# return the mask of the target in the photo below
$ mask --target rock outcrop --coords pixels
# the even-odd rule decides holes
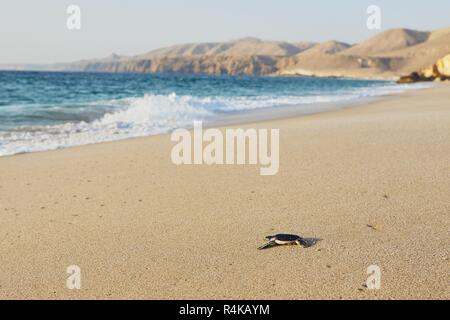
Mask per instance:
[[[400,77],[398,83],[404,84],[420,82],[433,81],[443,81],[450,80],[450,54],[443,58],[439,59],[435,64],[430,67],[421,70],[417,72],[413,72],[409,75]]]
[[[450,54],[443,58],[438,60],[435,66],[435,67],[440,75],[444,77],[450,77]]]

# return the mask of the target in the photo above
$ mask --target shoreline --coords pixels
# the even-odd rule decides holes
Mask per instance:
[[[224,119],[222,119],[206,124],[205,128],[214,126],[221,127],[228,125],[232,126],[243,125],[248,125],[254,123],[268,122],[273,121],[307,116],[320,114],[342,110],[356,108],[381,101],[394,99],[410,92],[427,90],[439,86],[439,84],[433,84],[429,86],[407,89],[404,91],[373,96],[360,98],[353,98],[348,100],[333,102],[314,103],[310,104],[291,106],[281,106],[262,109],[248,110],[234,114],[226,114]],[[300,107],[311,107],[308,109],[295,109]]]
[[[295,105],[283,105],[259,109],[252,109],[222,113],[220,118],[208,120],[204,122],[204,128],[211,128],[215,127],[222,128],[226,126],[230,126],[235,127],[239,125],[249,125],[249,124],[293,118],[336,111],[349,108],[354,108],[386,99],[393,99],[409,92],[425,90],[439,86],[439,84],[430,84],[426,85],[420,84],[413,84],[407,86],[418,86],[415,88],[404,88],[403,91],[358,98],[350,98],[347,100],[343,100],[332,102],[326,102],[310,103]],[[34,153],[38,153],[68,149],[99,144],[106,143],[151,137],[152,136],[170,135],[170,132],[156,134],[137,136],[76,145],[72,145],[60,147],[53,149],[34,151],[19,152],[14,154],[0,155],[0,159],[2,158]],[[192,127],[187,127],[188,130],[192,130]]]
[[[241,127],[280,128],[280,173],[272,177],[260,177],[257,166],[174,166],[170,160],[171,142],[167,134],[10,156],[0,157],[0,215],[0,255],[4,258],[0,267],[0,299],[359,299],[450,299],[448,287],[450,187],[448,176],[450,152],[450,87],[444,84],[421,90],[413,90],[360,105],[317,114],[249,123]],[[321,240],[313,248],[284,247],[258,251],[266,235],[275,233],[292,233]],[[365,286],[368,266],[379,265],[382,272],[381,290],[368,290]],[[81,290],[67,290],[67,266],[79,265],[82,273]]]
[[[115,74],[156,75],[192,76],[202,76],[209,77],[213,76],[218,77],[248,77],[253,78],[257,77],[280,78],[301,77],[306,78],[322,78],[350,80],[371,81],[392,81],[394,82],[400,78],[400,74],[391,75],[367,76],[356,76],[338,74],[334,75],[309,74],[293,73],[280,73],[256,75],[236,74],[219,74],[197,73],[177,73],[145,72],[135,72],[131,71],[123,72],[91,71],[87,70],[83,71],[73,70],[43,70],[35,69],[37,70],[29,69],[1,69],[0,65],[0,72],[19,72],[24,73],[28,72],[33,73],[72,73]]]

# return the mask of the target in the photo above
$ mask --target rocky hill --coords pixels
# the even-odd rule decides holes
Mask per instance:
[[[424,32],[406,29],[391,29],[378,34],[364,42],[354,46],[345,52],[346,55],[363,56],[370,56],[381,55],[397,50],[411,47],[429,40],[430,32]]]
[[[190,73],[244,75],[295,75],[373,78],[388,78],[397,79],[401,76],[433,65],[437,60],[450,53],[450,28],[430,32],[401,29],[388,30],[380,33],[364,42],[354,45],[336,41],[317,43],[305,42],[291,43],[280,41],[265,41],[255,38],[246,38],[225,42],[198,43],[178,45],[154,50],[144,54],[128,57],[114,54],[104,59],[84,60],[72,63],[43,66],[9,66],[9,69],[24,69],[70,71],[169,73]]]
[[[283,75],[299,75],[303,74],[321,76],[341,76],[365,78],[387,78],[396,79],[400,76],[425,68],[433,64],[439,59],[450,53],[450,28],[431,32],[424,32],[405,29],[395,29],[382,32],[364,42],[333,54],[327,54],[319,53],[309,57],[303,54],[298,55],[283,66],[277,73]]]
[[[186,57],[189,58],[195,57],[216,56],[238,57],[243,56],[262,56],[283,57],[295,55],[315,45],[308,43],[301,43],[293,44],[287,42],[269,41],[265,41],[255,38],[250,37],[222,43],[209,43],[189,44],[179,45],[155,50],[145,54],[134,57],[134,59],[172,58]]]
[[[347,48],[353,47],[349,44],[345,43],[332,40],[333,41],[328,41],[326,42],[313,45],[309,48],[297,54],[297,56],[302,56],[320,54],[335,54],[343,51],[349,49]]]

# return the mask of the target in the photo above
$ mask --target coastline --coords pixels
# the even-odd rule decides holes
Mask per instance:
[[[241,127],[280,128],[280,173],[273,177],[260,177],[255,166],[174,166],[170,160],[171,141],[169,135],[159,135],[0,158],[0,191],[2,222],[0,226],[0,253],[3,259],[0,269],[0,298],[100,299],[324,299],[450,299],[448,287],[450,187],[447,161],[450,157],[450,86],[443,85],[376,99],[365,104],[326,112],[246,123]],[[261,252],[256,250],[266,235],[278,232],[298,233],[323,239],[313,248],[283,247]],[[79,264],[83,274],[82,289],[73,291],[66,288],[66,267]],[[383,274],[381,290],[366,290],[367,266],[380,265]]]
[[[331,112],[342,110],[350,108],[355,108],[376,102],[393,99],[409,92],[427,90],[439,86],[438,82],[430,84],[416,84],[416,88],[409,88],[403,91],[360,98],[356,98],[334,102],[327,102],[307,104],[295,106],[281,106],[269,108],[242,111],[223,115],[222,119],[205,124],[205,127],[215,127],[234,126],[250,124],[254,123],[267,122],[292,118],[297,118],[305,116]]]
[[[176,128],[192,129],[193,119],[202,120],[205,128],[231,126],[288,118],[333,111],[338,109],[352,107],[395,96],[404,92],[429,88],[435,84],[419,84],[399,85],[385,80],[372,86],[367,85],[365,89],[357,88],[336,94],[311,95],[287,96],[275,102],[270,102],[270,106],[265,105],[264,102],[256,101],[257,106],[240,105],[241,101],[234,101],[234,107],[229,110],[209,110],[208,107],[202,108],[203,100],[199,104],[199,110],[209,114],[203,119],[201,113],[198,119],[191,117],[191,121],[181,121],[178,126],[170,125],[160,127],[159,119],[157,114],[148,119],[148,127],[144,130],[121,130],[127,126],[128,116],[122,113],[127,110],[122,108],[111,109],[97,118],[86,121],[81,118],[71,119],[67,118],[64,123],[55,123],[51,130],[45,128],[44,124],[37,122],[32,122],[33,125],[42,126],[42,133],[28,136],[15,134],[13,129],[9,135],[10,128],[6,127],[6,131],[0,133],[0,139],[4,139],[4,143],[0,143],[0,157],[70,148],[80,146],[119,141],[156,135],[166,135]],[[150,94],[147,102],[147,92],[142,95],[138,95],[132,97],[112,98],[111,102],[105,102],[113,104],[128,99],[135,105],[145,104],[146,110],[162,109],[162,114],[174,106],[163,104],[172,103],[168,94],[169,101],[153,101],[153,97],[160,99],[159,94]],[[117,119],[112,125],[120,129],[107,128],[104,124],[97,125],[108,117]],[[182,110],[178,113],[189,118],[191,110]],[[350,79],[342,78],[342,80],[365,82],[364,79]],[[166,119],[173,119],[174,115],[165,115]],[[27,132],[17,124],[20,132]],[[29,122],[23,127],[32,126]],[[268,100],[273,98],[267,93]],[[121,115],[124,119],[125,126],[122,122]],[[55,119],[60,115],[52,115]],[[31,133],[36,129],[30,128]],[[68,117],[64,113],[61,117]],[[180,100],[185,96],[180,95]],[[294,103],[291,99],[297,99]],[[181,104],[178,100],[175,104]],[[185,116],[182,112],[187,112]]]

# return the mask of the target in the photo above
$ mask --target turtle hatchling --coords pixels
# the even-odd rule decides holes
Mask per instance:
[[[297,235],[285,234],[276,234],[278,235],[268,236],[265,239],[270,242],[258,248],[260,250],[266,249],[274,246],[285,245],[299,245],[306,248],[310,246],[310,243],[305,239]]]

